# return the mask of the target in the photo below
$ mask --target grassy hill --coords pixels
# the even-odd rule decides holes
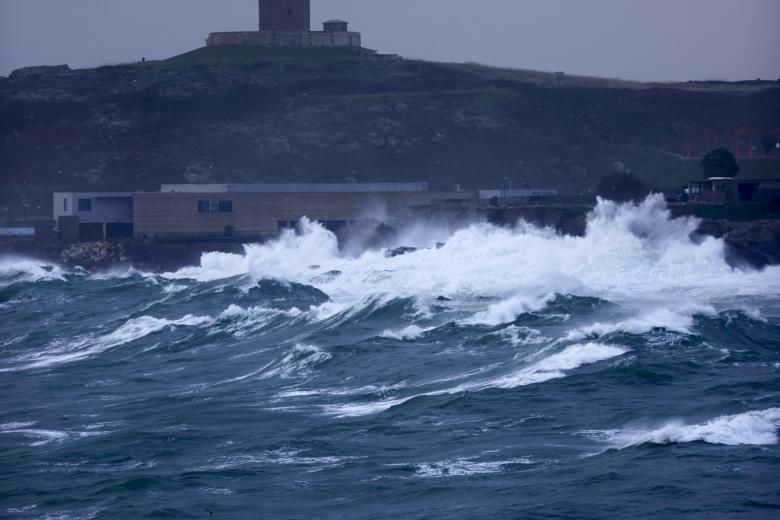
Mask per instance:
[[[569,76],[560,88],[551,73],[491,68],[475,64],[430,63],[347,49],[276,50],[240,47],[208,47],[163,61],[118,65],[86,70],[26,70],[0,79],[0,187],[9,201],[21,190],[48,192],[55,190],[155,190],[160,183],[187,182],[409,181],[422,180],[442,189],[457,183],[467,188],[502,186],[503,178],[514,178],[516,185],[557,188],[569,199],[589,199],[600,178],[616,170],[630,170],[656,189],[673,191],[698,172],[698,160],[683,158],[691,130],[703,150],[705,133],[710,136],[710,146],[729,144],[733,127],[752,127],[767,131],[780,127],[780,84],[771,82],[654,84]],[[780,176],[780,159],[776,157],[740,161],[746,176]]]

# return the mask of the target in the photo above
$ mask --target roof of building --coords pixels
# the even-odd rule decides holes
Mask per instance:
[[[718,177],[713,177],[706,179],[694,179],[689,181],[689,183],[697,183],[720,182],[749,183],[757,183],[780,182],[780,178],[752,178]]]
[[[348,22],[344,20],[340,19],[331,19],[324,22],[326,24],[347,24]]]
[[[558,191],[554,189],[509,189],[505,190],[501,189],[492,189],[488,190],[479,190],[479,195],[481,199],[488,199],[494,197],[522,197],[545,196],[557,196]]]
[[[428,191],[428,183],[288,183],[286,184],[192,184],[162,185],[160,191],[166,193],[298,193],[347,193],[354,192],[358,193],[375,192],[419,192]]]
[[[133,196],[133,192],[55,192],[53,196],[61,196],[63,195],[80,197],[85,198],[128,198]]]

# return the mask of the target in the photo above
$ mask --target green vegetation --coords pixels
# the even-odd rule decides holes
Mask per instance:
[[[712,151],[705,155],[701,162],[702,178],[707,179],[715,177],[736,177],[740,170],[735,155],[726,148],[721,147]]]
[[[629,173],[614,173],[603,178],[599,184],[596,192],[599,197],[620,202],[635,201],[639,201],[645,198],[649,194],[649,190],[645,184],[635,176]]]
[[[559,189],[565,201],[592,201],[602,177],[620,162],[650,189],[676,193],[688,180],[700,177],[699,160],[683,158],[690,128],[705,129],[720,142],[727,142],[734,126],[775,129],[780,108],[780,89],[763,84],[657,85],[568,76],[560,87],[549,73],[491,68],[472,64],[448,64],[409,60],[349,49],[266,49],[243,47],[206,47],[170,59],[85,70],[53,70],[39,74],[19,74],[0,84],[0,189],[49,192],[56,190],[155,190],[162,183],[201,182],[341,182],[348,178],[360,181],[426,181],[439,190],[459,183],[465,188],[501,187],[504,177],[534,187]],[[780,177],[780,157],[738,159],[744,177]]]

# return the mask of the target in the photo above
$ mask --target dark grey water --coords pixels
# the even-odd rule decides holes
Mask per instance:
[[[0,259],[0,518],[42,518],[776,518],[780,504],[780,275],[775,267],[764,272],[734,271],[723,260],[722,242],[689,240],[694,222],[669,220],[660,201],[652,198],[640,207],[600,206],[592,216],[586,238],[561,237],[533,228],[499,229],[480,224],[454,232],[418,227],[403,237],[406,244],[445,241],[447,245],[392,258],[377,250],[346,259],[338,253],[333,235],[308,222],[274,243],[248,247],[245,255],[206,255],[200,267],[160,276],[130,271],[95,275],[30,260]]]

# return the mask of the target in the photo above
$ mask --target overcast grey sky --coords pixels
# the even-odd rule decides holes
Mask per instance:
[[[471,61],[494,65],[643,80],[734,79],[780,79],[780,0],[312,0],[314,28],[327,18],[339,17],[350,21],[353,29],[363,32],[364,45],[382,52],[440,61]],[[0,0],[0,75],[22,66],[66,63],[76,68],[137,60],[144,56],[150,59],[169,57],[202,45],[209,31],[254,30],[257,24],[257,0]]]

